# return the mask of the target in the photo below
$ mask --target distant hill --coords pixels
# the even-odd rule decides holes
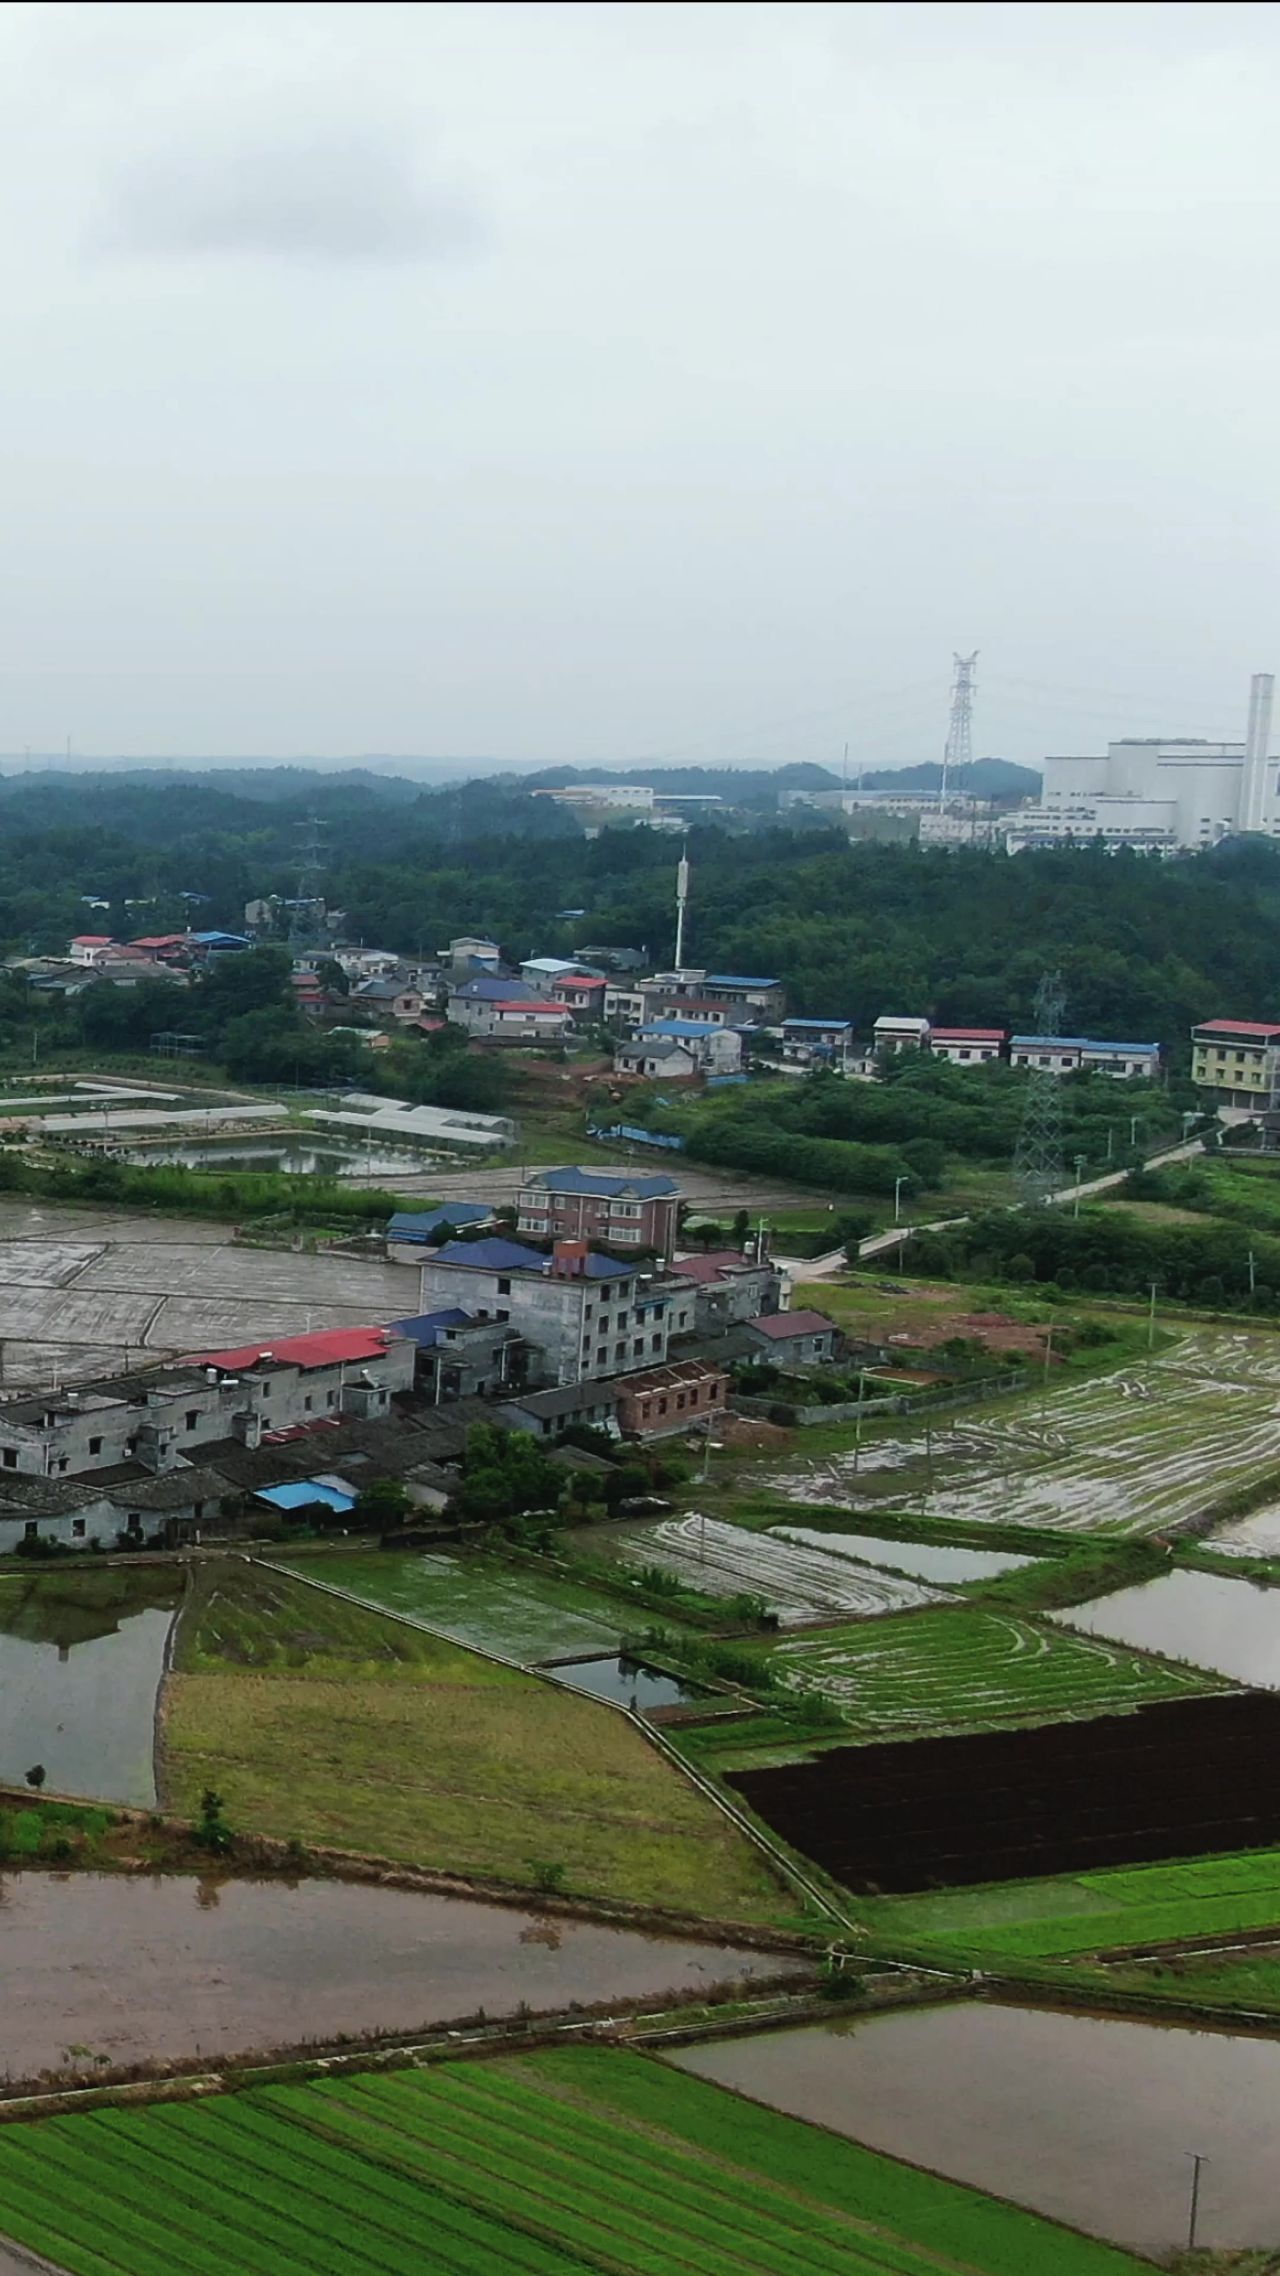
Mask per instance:
[[[1042,778],[1037,771],[998,758],[984,757],[949,773],[949,789],[956,794],[1008,802],[1038,795]],[[883,769],[861,775],[859,784],[865,790],[937,793],[941,786],[941,763],[930,762],[900,769]]]

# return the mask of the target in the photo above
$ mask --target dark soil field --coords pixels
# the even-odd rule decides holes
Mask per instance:
[[[780,1836],[855,1892],[896,1894],[938,1887],[1029,1878],[1280,1844],[1280,1695],[1240,1693],[1153,1705],[1131,1714],[1010,1731],[835,1749],[805,1764],[728,1774],[727,1781]]]

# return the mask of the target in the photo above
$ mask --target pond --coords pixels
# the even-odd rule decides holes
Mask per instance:
[[[121,1574],[115,1571],[59,1578],[50,1575],[0,1584],[0,1779],[19,1784],[33,1765],[43,1764],[48,1790],[145,1807],[155,1805],[154,1717],[167,1640],[174,1615],[176,1580],[167,1575]]]
[[[1050,1615],[1061,1623],[1099,1637],[1136,1646],[1266,1688],[1280,1687],[1280,1591],[1247,1581],[1179,1569],[1147,1583]]]
[[[1023,1555],[963,1547],[886,1538],[858,1533],[831,1532],[824,1530],[789,1524],[768,1529],[776,1538],[788,1539],[862,1562],[944,1584],[959,1584],[968,1580],[992,1577],[1027,1566],[1035,1560]]]
[[[1280,1505],[1270,1505],[1227,1525],[1212,1535],[1206,1545],[1226,1554],[1280,1558]]]
[[[228,2057],[352,2032],[412,2033],[431,2025],[512,2014],[522,2004],[545,2011],[791,1973],[799,1964],[778,1955],[657,1937],[503,1907],[384,1888],[324,1881],[283,1882],[32,1872],[0,1878],[0,1964],[6,1991],[0,2064],[12,2080],[63,2065],[73,2047],[120,2064],[157,2058]]]
[[[684,2050],[667,2058],[679,2066],[876,2148],[1145,2253],[1162,2255],[1186,2241],[1191,2149],[1207,2155],[1201,2187],[1199,2244],[1220,2249],[1273,2245],[1280,2230],[1280,2162],[1274,2151],[1280,2104],[1280,2044],[1273,2041],[987,2003],[960,2002]]]
[[[640,1712],[653,1708],[698,1703],[711,1695],[704,1689],[625,1656],[617,1655],[549,1666],[543,1671],[573,1687],[628,1706]]]
[[[370,1146],[358,1147],[300,1137],[296,1139],[242,1139],[237,1141],[178,1144],[131,1149],[119,1157],[128,1163],[145,1167],[174,1166],[201,1170],[266,1173],[327,1178],[349,1177],[369,1180],[380,1175],[407,1175],[423,1169],[435,1158],[422,1153]]]

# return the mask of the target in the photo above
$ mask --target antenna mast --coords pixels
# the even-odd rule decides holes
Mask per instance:
[[[677,869],[676,900],[675,969],[679,971],[683,969],[684,935],[686,910],[689,891],[690,867],[687,856],[687,841],[685,839]]]
[[[969,657],[953,654],[953,679],[948,731],[943,757],[939,801],[939,810],[945,809],[948,792],[948,779],[952,770],[960,771],[968,768],[972,760],[971,729],[972,703],[976,685],[974,677],[979,652],[975,651]]]

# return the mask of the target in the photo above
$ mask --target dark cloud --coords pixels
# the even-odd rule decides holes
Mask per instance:
[[[475,251],[484,236],[482,216],[473,201],[421,179],[405,141],[393,134],[354,133],[347,129],[244,138],[229,136],[215,144],[177,145],[128,161],[110,184],[105,214],[95,235],[99,251],[176,257],[241,256],[329,263],[407,262],[452,257]]]

